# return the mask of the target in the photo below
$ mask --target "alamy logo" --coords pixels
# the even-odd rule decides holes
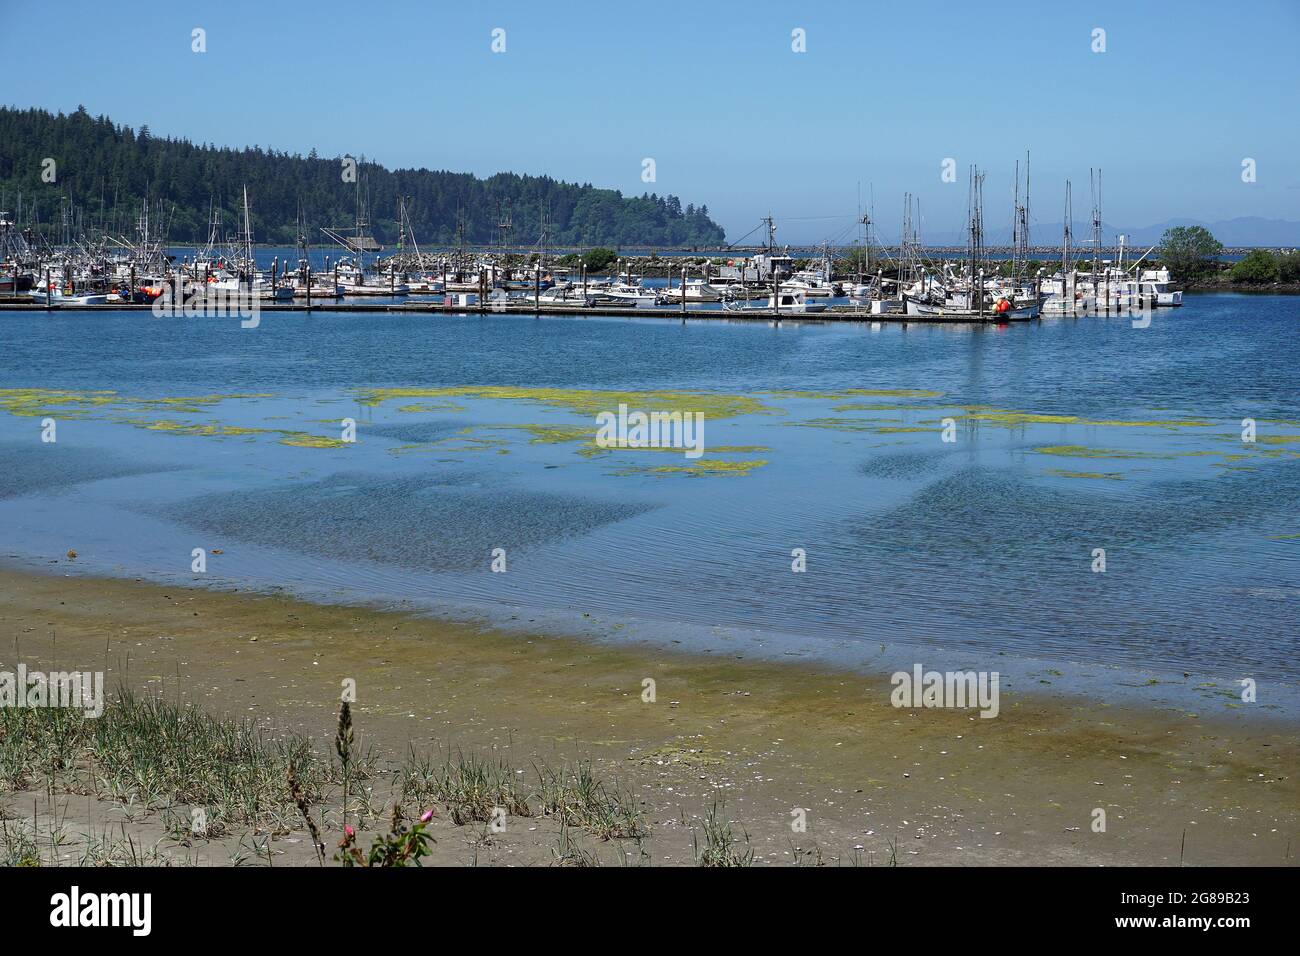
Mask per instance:
[[[260,297],[249,285],[241,281],[232,286],[200,283],[179,279],[163,286],[163,292],[152,301],[151,312],[155,318],[240,318],[243,328],[257,328],[260,324]]]
[[[941,707],[961,709],[979,707],[981,718],[995,718],[999,712],[999,672],[923,672],[923,666],[917,663],[912,672],[896,671],[890,679],[895,688],[891,693],[891,703],[896,708],[937,708]]]
[[[104,711],[104,672],[50,672],[28,671],[24,664],[19,664],[16,672],[0,670],[0,707],[21,708],[54,708],[81,709],[85,717],[98,718]]]
[[[136,937],[148,936],[151,931],[151,893],[81,893],[78,886],[73,885],[69,893],[54,894],[51,898],[50,924],[55,927],[130,927]]]
[[[598,430],[595,441],[599,448],[683,448],[687,459],[698,459],[704,452],[704,414],[700,412],[629,412],[627,404],[620,404],[617,412],[601,412],[596,417]]]

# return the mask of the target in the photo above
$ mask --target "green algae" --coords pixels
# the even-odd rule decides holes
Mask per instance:
[[[699,459],[687,465],[645,466],[632,466],[616,470],[613,474],[621,476],[634,475],[657,475],[684,474],[690,476],[728,476],[732,475],[743,476],[770,463],[763,459],[738,461]]]
[[[444,411],[465,412],[465,407],[453,402],[447,401],[445,402],[428,402],[407,404],[396,408],[399,413],[427,413]]]
[[[681,454],[684,449],[668,446],[657,447],[653,446],[604,447],[596,443],[596,431],[593,427],[531,424],[481,426],[492,429],[527,431],[531,436],[529,444],[560,444],[574,442],[582,442],[576,453],[584,457],[589,457],[618,452],[665,452]],[[768,453],[772,450],[768,446],[756,445],[723,445],[705,448],[703,455]]]
[[[782,425],[817,428],[846,432],[876,432],[880,425],[874,420],[854,419],[815,418],[798,421],[784,422]]]
[[[881,424],[882,421],[892,421],[896,419],[840,419],[823,417],[783,423],[784,425],[810,427],[845,432],[865,432],[873,434],[888,434],[922,432],[938,432],[940,428],[923,425],[906,426]]]
[[[596,431],[595,427],[533,424],[488,425],[487,428],[523,430],[531,435],[529,444],[557,444],[590,440],[594,441]]]
[[[414,453],[487,451],[496,449],[500,453],[509,453],[503,446],[509,445],[508,440],[473,436],[474,426],[459,429],[457,433],[429,442],[400,445],[388,449],[389,453],[398,455]]]
[[[23,417],[40,417],[52,414],[57,410],[64,417],[78,417],[89,409],[114,404],[116,393],[112,391],[76,391],[36,388],[0,388],[0,407],[12,415]]]
[[[274,397],[267,394],[255,394],[241,393],[167,397],[146,399],[124,396],[112,390],[81,391],[37,388],[0,388],[0,408],[14,416],[33,417],[55,414],[65,417],[83,417],[93,409],[112,408],[135,412],[162,411],[188,413],[200,413],[226,400]]]
[[[336,448],[351,444],[339,438],[316,435],[302,431],[231,425],[220,422],[192,422],[173,419],[149,419],[126,417],[112,417],[112,421],[142,429],[180,435],[223,439],[261,435],[278,435],[280,444],[296,447],[317,448]]]
[[[1300,435],[1256,435],[1256,443],[1275,445],[1288,444],[1300,442]]]
[[[1034,424],[1072,424],[1101,427],[1139,427],[1156,428],[1211,427],[1213,423],[1192,419],[1150,420],[1095,420],[1072,415],[1030,413],[984,406],[963,406],[964,414],[956,417],[968,420],[984,422],[1003,427],[1015,427]]]
[[[284,436],[279,440],[280,444],[295,447],[318,448],[338,448],[352,444],[341,439],[309,434],[304,432],[279,431]]]
[[[1101,449],[1075,445],[1059,445],[1055,446],[1042,446],[1032,449],[1035,453],[1065,457],[1095,459],[1172,459],[1179,456],[1174,454],[1120,449]],[[1211,452],[1197,452],[1193,455],[1214,454]]]
[[[680,411],[684,413],[701,413],[711,419],[722,419],[747,414],[770,414],[778,412],[752,396],[692,391],[620,391],[504,386],[457,386],[432,388],[420,387],[370,388],[357,390],[358,402],[363,405],[376,406],[390,399],[411,398],[474,398],[529,401],[579,414],[594,416],[603,412],[616,412],[620,403],[641,411]]]
[[[849,402],[833,406],[832,410],[837,412],[858,411],[934,411],[935,405],[922,405],[902,403],[881,403],[859,402]]]
[[[1061,477],[1079,479],[1112,480],[1123,480],[1124,477],[1122,473],[1107,473],[1075,471],[1055,469],[1049,469],[1047,473]]]
[[[150,419],[114,416],[109,420],[142,429],[183,435],[220,438],[241,437],[274,432],[274,430],[254,427],[228,425],[218,422],[190,422],[172,419]]]
[[[856,397],[934,398],[942,397],[942,392],[923,389],[873,389],[851,388],[824,392],[797,390],[764,390],[756,394],[773,396],[832,400]]]
[[[124,398],[119,400],[135,409],[167,411],[187,413],[201,413],[226,400],[257,399],[275,397],[267,393],[232,393],[195,396],[166,397],[155,399]]]

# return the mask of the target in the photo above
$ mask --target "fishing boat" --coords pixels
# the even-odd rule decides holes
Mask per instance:
[[[716,288],[703,279],[695,279],[687,278],[684,288],[680,285],[663,289],[659,293],[659,298],[664,301],[681,303],[684,297],[686,302],[703,303],[714,303],[723,301],[724,297],[722,291]]]
[[[992,302],[987,295],[983,296],[984,304],[974,308],[957,300],[950,299],[937,303],[914,298],[909,294],[904,294],[904,302],[907,315],[935,318],[958,319],[995,322],[1025,321],[1039,317],[1041,309],[1040,303],[1014,304],[1008,297],[999,297]]]
[[[809,301],[806,291],[801,288],[786,288],[783,282],[781,290],[769,295],[764,306],[747,306],[733,300],[723,303],[724,310],[731,313],[761,313],[765,314],[780,313],[809,314],[825,312],[829,307],[829,303]]]
[[[985,257],[982,192],[984,174],[972,166],[970,177],[968,207],[968,247],[967,260],[959,273],[947,266],[942,277],[926,275],[902,293],[906,314],[944,321],[1002,322],[1021,321],[1038,318],[1041,308],[1041,297],[1036,287],[1025,289],[1024,276],[1028,250],[1028,185],[1023,206],[1019,197],[1019,167],[1017,163],[1012,274],[1006,278],[993,274]]]
[[[610,300],[612,305],[642,308],[654,307],[659,299],[654,291],[639,284],[634,284],[626,282],[615,282],[601,289],[601,293]]]
[[[592,306],[600,302],[607,301],[607,297],[602,292],[590,291],[584,292],[581,287],[571,283],[564,282],[555,285],[536,296],[535,301],[541,305],[581,308]]]
[[[61,289],[57,288],[51,290],[35,289],[30,292],[33,303],[44,306],[54,307],[65,306],[96,305],[105,305],[110,304],[110,293],[104,292],[92,292],[76,294],[65,294]]]
[[[802,291],[807,298],[820,297],[828,298],[840,295],[842,291],[832,279],[833,268],[829,251],[823,253],[819,268],[808,268],[794,272],[790,278],[782,281],[782,286]]]

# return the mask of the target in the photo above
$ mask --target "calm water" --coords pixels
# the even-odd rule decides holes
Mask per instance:
[[[1183,309],[1159,311],[1145,330],[1118,319],[1059,319],[1000,329],[506,316],[264,315],[257,330],[223,319],[158,320],[127,313],[6,313],[0,365],[0,558],[27,566],[292,591],[317,599],[393,603],[515,626],[586,633],[603,640],[673,641],[718,653],[828,659],[867,668],[920,661],[1019,673],[1025,682],[1068,680],[1140,688],[1153,673],[1209,696],[1253,676],[1281,709],[1297,712],[1297,610],[1300,606],[1300,403],[1297,375],[1300,298],[1190,295]],[[596,408],[702,406],[708,454],[696,463],[673,451],[593,449]],[[345,417],[357,420],[356,444],[311,448],[312,438],[337,439]],[[194,548],[221,549],[201,576],[189,569]],[[57,443],[39,441],[45,416],[57,420]],[[505,548],[508,573],[491,573],[492,549]],[[1258,441],[1242,443],[1242,418],[1255,419]],[[794,548],[806,550],[807,573],[791,573]],[[1106,573],[1092,571],[1095,548],[1106,549]],[[942,441],[942,420],[954,420],[956,442]],[[388,398],[384,387],[428,392]],[[664,390],[710,393],[680,400]]]

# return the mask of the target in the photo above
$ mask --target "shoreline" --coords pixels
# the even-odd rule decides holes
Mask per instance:
[[[1248,713],[1239,698],[1241,676],[1252,676],[1262,688],[1264,700],[1249,706],[1249,719],[1259,725],[1300,731],[1300,683],[1288,677],[1258,672],[1233,676],[1221,671],[1190,670],[1171,662],[1141,665],[1131,661],[1085,661],[1062,656],[1038,656],[1011,649],[973,650],[958,643],[931,644],[902,639],[850,642],[841,635],[811,634],[736,624],[716,624],[597,611],[515,604],[415,602],[384,592],[355,591],[344,594],[238,578],[177,575],[150,576],[140,569],[83,568],[64,560],[0,555],[0,575],[108,583],[125,583],[242,599],[288,600],[314,608],[393,617],[408,622],[491,634],[502,640],[551,641],[595,652],[618,650],[700,663],[733,661],[784,669],[802,668],[814,673],[856,681],[873,688],[882,700],[889,698],[891,675],[911,672],[919,661],[927,671],[977,672],[995,665],[1002,695],[1080,707],[1117,706],[1139,714],[1167,714],[1202,721],[1235,721]]]
[[[972,711],[895,709],[887,680],[800,663],[723,659],[649,647],[510,633],[370,608],[311,604],[286,597],[0,569],[0,671],[18,663],[106,670],[105,683],[262,723],[278,732],[297,731],[328,747],[342,678],[357,680],[357,730],[384,763],[415,747],[467,748],[509,757],[517,766],[558,758],[583,762],[637,796],[651,826],[643,848],[657,865],[691,863],[691,835],[712,804],[724,799],[726,815],[749,835],[759,863],[793,863],[810,849],[840,861],[865,853],[907,865],[1015,863],[1118,864],[1293,864],[1290,842],[1300,833],[1299,743],[1291,728],[1233,713],[1206,718],[1043,694],[1004,692],[999,718],[985,720]],[[478,863],[546,862],[555,843],[555,830],[530,818],[472,854]],[[448,863],[467,863],[465,831],[448,822],[438,835]],[[303,849],[300,833],[268,835],[282,853]],[[1106,809],[1108,831],[1093,833],[1091,813]],[[807,832],[791,831],[791,812],[805,809]],[[646,678],[656,681],[656,701],[641,700]],[[21,815],[24,800],[6,793],[3,802]],[[609,863],[610,844],[592,848]]]

